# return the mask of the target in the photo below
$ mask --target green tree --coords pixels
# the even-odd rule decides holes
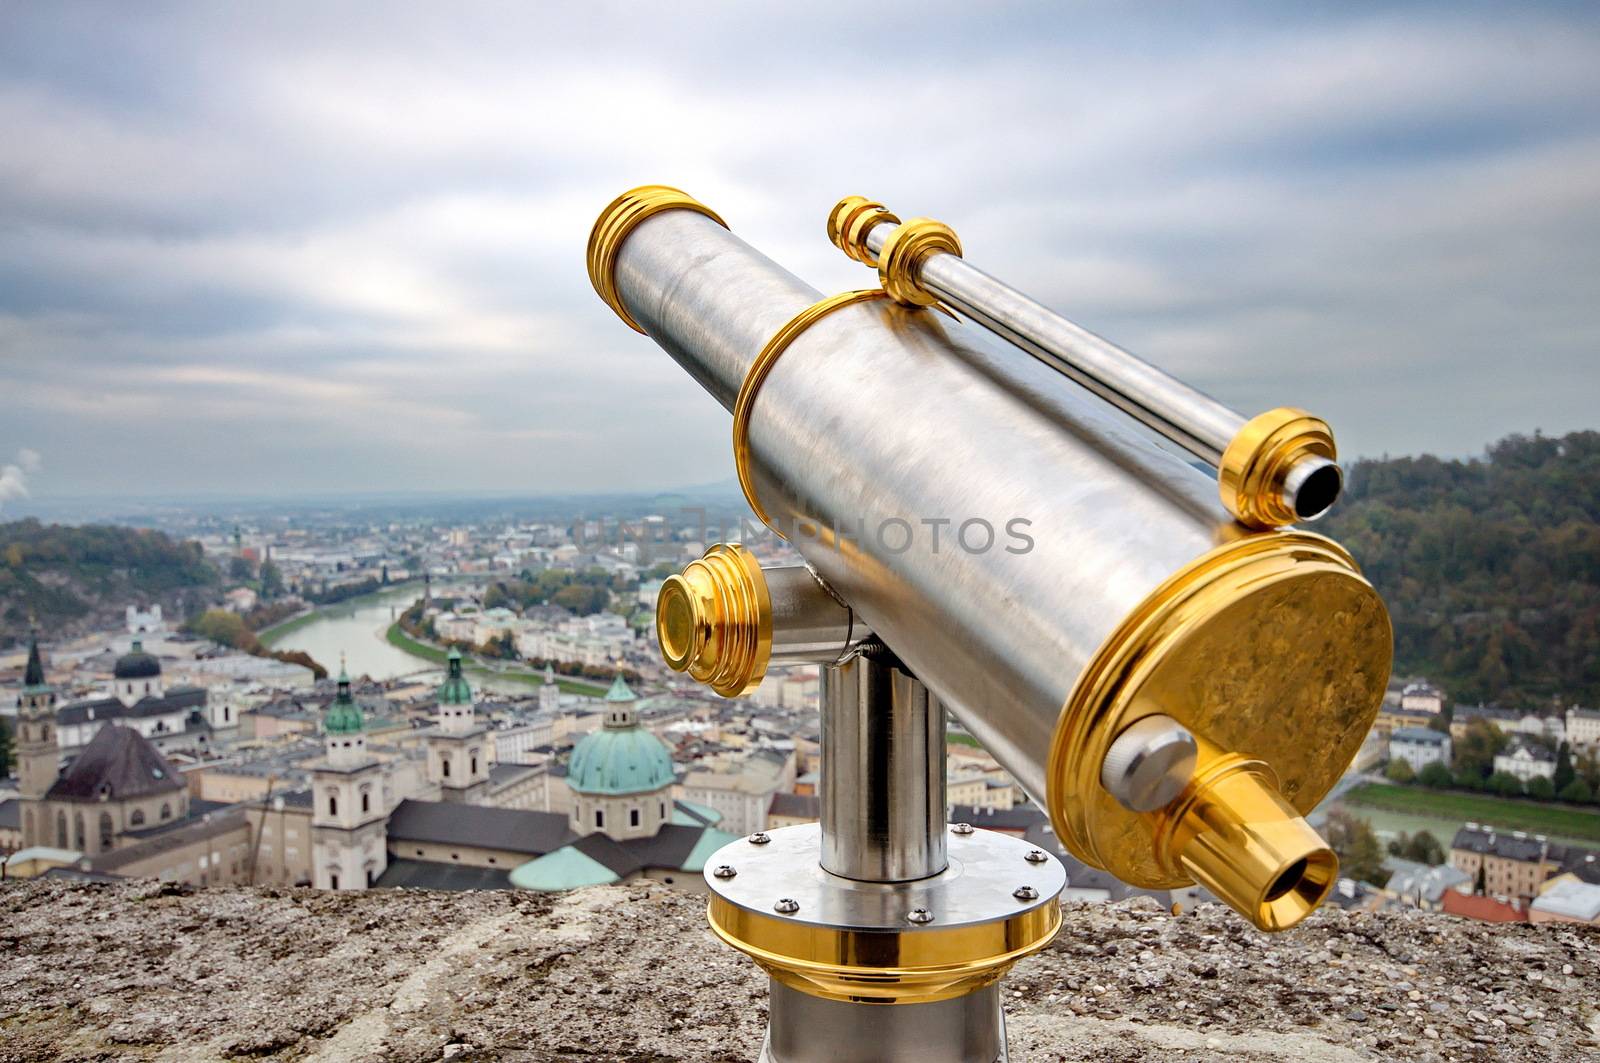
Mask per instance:
[[[1441,761],[1434,761],[1426,764],[1417,779],[1425,786],[1436,789],[1442,789],[1450,787],[1454,781],[1453,772]]]
[[[1415,773],[1409,762],[1401,758],[1394,758],[1389,761],[1384,771],[1385,777],[1394,782],[1402,784],[1411,783],[1415,778]]]
[[[1543,776],[1536,776],[1527,782],[1526,791],[1528,796],[1540,800],[1551,800],[1555,797],[1556,789],[1551,779]]]
[[[1403,859],[1430,865],[1442,864],[1445,860],[1444,850],[1437,838],[1424,829],[1413,836],[1403,833],[1389,845],[1390,853]]]
[[[261,596],[267,600],[271,600],[281,596],[284,591],[284,584],[280,570],[274,562],[267,560],[261,566],[260,574]]]
[[[1340,808],[1330,813],[1325,823],[1326,836],[1330,846],[1338,855],[1343,873],[1358,880],[1381,886],[1386,882],[1389,874],[1383,867],[1384,851],[1369,821],[1354,816]]]
[[[1468,724],[1460,740],[1455,743],[1453,749],[1453,769],[1458,777],[1476,775],[1482,780],[1492,774],[1494,757],[1505,748],[1509,738],[1487,720],[1477,719]]]
[[[1560,792],[1578,777],[1573,763],[1570,744],[1564,741],[1559,746],[1552,782],[1555,790]]]
[[[1488,788],[1501,796],[1521,796],[1524,792],[1522,781],[1515,775],[1505,772],[1496,772],[1488,779]]]
[[[228,564],[228,576],[231,581],[242,582],[252,579],[254,575],[252,563],[246,558],[242,556],[232,556]]]
[[[1593,799],[1594,793],[1585,779],[1577,778],[1570,783],[1559,792],[1559,796],[1562,801],[1577,804],[1587,803]]]
[[[13,743],[10,731],[5,721],[0,719],[0,778],[9,774],[13,757]]]

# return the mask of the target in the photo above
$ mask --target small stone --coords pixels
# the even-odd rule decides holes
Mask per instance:
[[[1439,1039],[1439,1032],[1434,1026],[1426,1026],[1423,1032],[1425,1037],[1432,1039]]]
[[[1366,1013],[1358,1009],[1354,1009],[1346,1014],[1346,1018],[1350,1021],[1360,1023],[1364,1023],[1368,1021],[1368,1017]]]
[[[1562,971],[1563,975],[1572,975],[1574,972],[1574,967],[1570,964],[1564,964],[1562,967]]]
[[[472,1045],[460,1042],[444,1045],[442,1059],[450,1059],[471,1049]]]

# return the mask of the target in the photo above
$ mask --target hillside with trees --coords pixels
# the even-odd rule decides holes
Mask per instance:
[[[1515,435],[1490,446],[1482,459],[1444,460],[1429,456],[1359,461],[1350,468],[1346,496],[1319,529],[1346,544],[1388,603],[1396,628],[1396,672],[1405,675],[1425,675],[1444,686],[1455,703],[1498,703],[1509,707],[1548,708],[1552,699],[1600,706],[1600,432],[1588,431],[1557,437]]]
[[[109,525],[67,526],[26,520],[0,524],[0,647],[25,639],[31,618],[48,631],[60,633],[119,623],[125,606],[136,603],[160,603],[176,616],[186,615],[218,585],[219,575],[203,556],[199,543],[175,541],[162,532]]]

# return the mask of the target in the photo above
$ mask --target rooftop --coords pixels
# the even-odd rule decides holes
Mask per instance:
[[[549,852],[574,839],[575,835],[568,829],[566,816],[555,813],[407,799],[398,804],[389,820],[388,835],[391,844],[406,841],[465,846],[506,851],[536,856]]]
[[[98,801],[102,799],[121,800],[184,789],[184,785],[149,741],[131,729],[109,724],[102,728],[49,789],[47,797],[52,800]]]
[[[1580,881],[1568,880],[1553,883],[1538,897],[1533,900],[1531,906],[1534,910],[1587,922],[1593,922],[1600,918],[1600,887]]]
[[[1390,737],[1391,742],[1411,743],[1426,745],[1440,745],[1449,740],[1447,735],[1438,731],[1423,727],[1407,727],[1394,730]]]
[[[755,1059],[766,1018],[766,976],[744,957],[710,942],[703,898],[647,881],[554,895],[515,891],[441,892],[402,889],[336,893],[280,888],[190,890],[151,882],[104,884],[37,880],[0,884],[7,975],[0,982],[5,1057],[22,1063],[60,1059],[385,1058],[396,1061],[581,1059],[673,1063]],[[1235,1063],[1466,1060],[1482,1063],[1593,1057],[1600,1048],[1600,935],[1572,924],[1487,925],[1414,910],[1354,914],[1325,908],[1287,935],[1259,935],[1219,905],[1203,905],[1176,918],[1147,898],[1108,905],[1069,904],[1062,935],[1046,951],[1019,964],[1005,984],[1012,1058],[1078,1063],[1201,1060]]]

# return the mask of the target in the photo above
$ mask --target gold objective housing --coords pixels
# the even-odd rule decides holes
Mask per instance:
[[[1349,765],[1379,711],[1392,663],[1392,632],[1387,610],[1348,554],[1333,541],[1305,532],[1281,531],[1246,536],[1211,551],[1172,576],[1124,620],[1080,676],[1057,723],[1048,765],[1048,806],[1055,832],[1073,855],[1138,887],[1167,890],[1199,881],[1263,930],[1284,930],[1315,908],[1333,884],[1338,861],[1302,817],[1318,803]],[[1102,785],[1099,772],[1111,742],[1134,721],[1157,713],[1172,717],[1197,737],[1199,750],[1194,776],[1181,794],[1164,808],[1142,813],[1125,808]]]
[[[684,672],[724,697],[737,697],[757,687],[766,673],[772,646],[772,605],[766,580],[754,555],[741,545],[715,544],[701,558],[689,563],[682,573],[666,578],[658,596],[656,620],[657,641],[665,661],[674,671]]]
[[[662,185],[642,185],[616,198],[601,213],[591,230],[586,252],[587,266],[592,285],[602,300],[631,328],[640,333],[644,331],[621,303],[615,283],[615,271],[617,256],[623,242],[636,226],[653,215],[669,210],[685,209],[700,213],[726,228],[726,224],[716,212],[679,189]]]

